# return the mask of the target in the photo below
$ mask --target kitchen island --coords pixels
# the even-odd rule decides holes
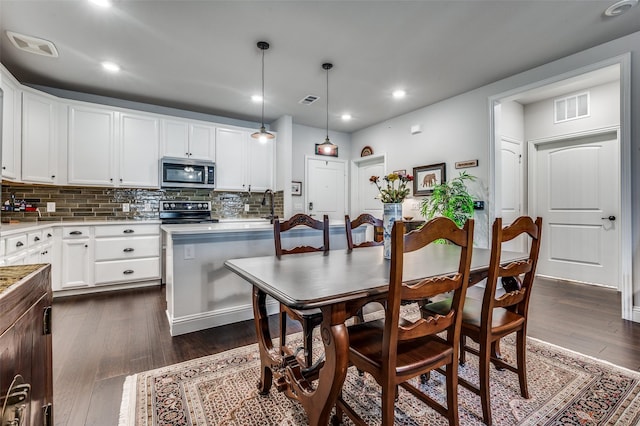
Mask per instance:
[[[166,285],[167,315],[172,336],[178,335],[240,321],[253,319],[251,285],[226,268],[223,264],[227,259],[274,255],[273,225],[266,220],[241,220],[208,224],[178,225],[161,225],[166,249],[164,260]],[[317,230],[297,228],[282,234],[283,246],[288,247],[303,245],[317,245],[321,238]],[[330,249],[346,249],[346,240],[344,222],[332,221],[330,225]],[[278,305],[273,299],[266,304],[269,314],[278,312]]]

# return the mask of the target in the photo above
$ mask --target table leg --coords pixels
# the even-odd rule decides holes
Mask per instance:
[[[325,362],[319,372],[316,388],[312,390],[301,374],[299,367],[288,367],[286,371],[289,385],[285,391],[290,398],[298,400],[303,406],[307,413],[310,426],[327,425],[330,418],[331,411],[336,402],[347,374],[349,341],[347,328],[345,324],[346,318],[344,308],[330,306],[323,309],[323,322],[321,328],[321,334],[325,351]]]
[[[281,359],[273,357],[273,343],[270,334],[268,316],[266,306],[266,294],[255,287],[253,289],[253,301],[254,321],[256,328],[257,341],[259,349],[261,362],[260,373],[260,378],[257,386],[261,394],[267,394],[271,388],[273,380],[272,367],[276,366],[281,364]]]

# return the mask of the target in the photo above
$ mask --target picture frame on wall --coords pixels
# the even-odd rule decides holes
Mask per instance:
[[[291,192],[293,196],[301,196],[302,194],[302,182],[298,181],[292,181],[292,187]]]
[[[430,165],[415,167],[413,169],[414,180],[413,183],[413,196],[427,196],[432,194],[434,186],[446,182],[446,163],[439,163]]]

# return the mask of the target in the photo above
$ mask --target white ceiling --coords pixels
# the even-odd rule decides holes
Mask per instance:
[[[272,44],[265,56],[265,119],[267,123],[285,114],[292,115],[295,123],[325,128],[326,75],[320,64],[327,61],[335,64],[329,75],[329,129],[351,132],[633,32],[640,31],[640,6],[616,18],[603,17],[603,11],[614,1],[572,0],[316,1],[114,0],[113,8],[102,10],[83,0],[0,0],[0,61],[23,82],[167,106],[260,122],[260,105],[251,102],[250,96],[260,92],[261,54],[255,43],[262,39]],[[55,59],[19,51],[9,41],[4,31],[8,30],[53,41],[61,55]],[[105,59],[119,63],[123,69],[117,76],[103,72],[98,64]],[[309,107],[297,103],[309,93],[321,98]],[[400,101],[392,99],[391,90],[405,88],[408,96]],[[341,122],[341,113],[353,114],[351,122]]]

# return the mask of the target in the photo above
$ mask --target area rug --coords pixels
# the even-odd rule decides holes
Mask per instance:
[[[256,344],[129,376],[124,384],[119,426],[166,425],[307,425],[306,416],[301,406],[273,388],[267,396],[259,395],[256,386],[259,368],[259,356]],[[640,373],[572,352],[544,342],[529,338],[527,362],[531,399],[520,397],[517,376],[510,372],[491,369],[491,402],[494,425],[610,425],[623,426],[640,424]],[[361,377],[350,367],[344,389],[345,397],[363,416],[369,424],[380,424],[380,388],[370,376]],[[401,388],[395,414],[397,425],[447,425],[446,420]],[[483,425],[479,397],[460,386],[459,391],[459,412],[461,425]],[[442,402],[445,394],[442,375],[432,373],[430,381],[422,387],[424,391]],[[477,383],[477,357],[467,356],[467,365],[460,367],[460,376]],[[503,355],[510,360],[514,360],[515,352],[512,340],[504,339],[502,346]],[[351,424],[345,415],[345,424]]]

